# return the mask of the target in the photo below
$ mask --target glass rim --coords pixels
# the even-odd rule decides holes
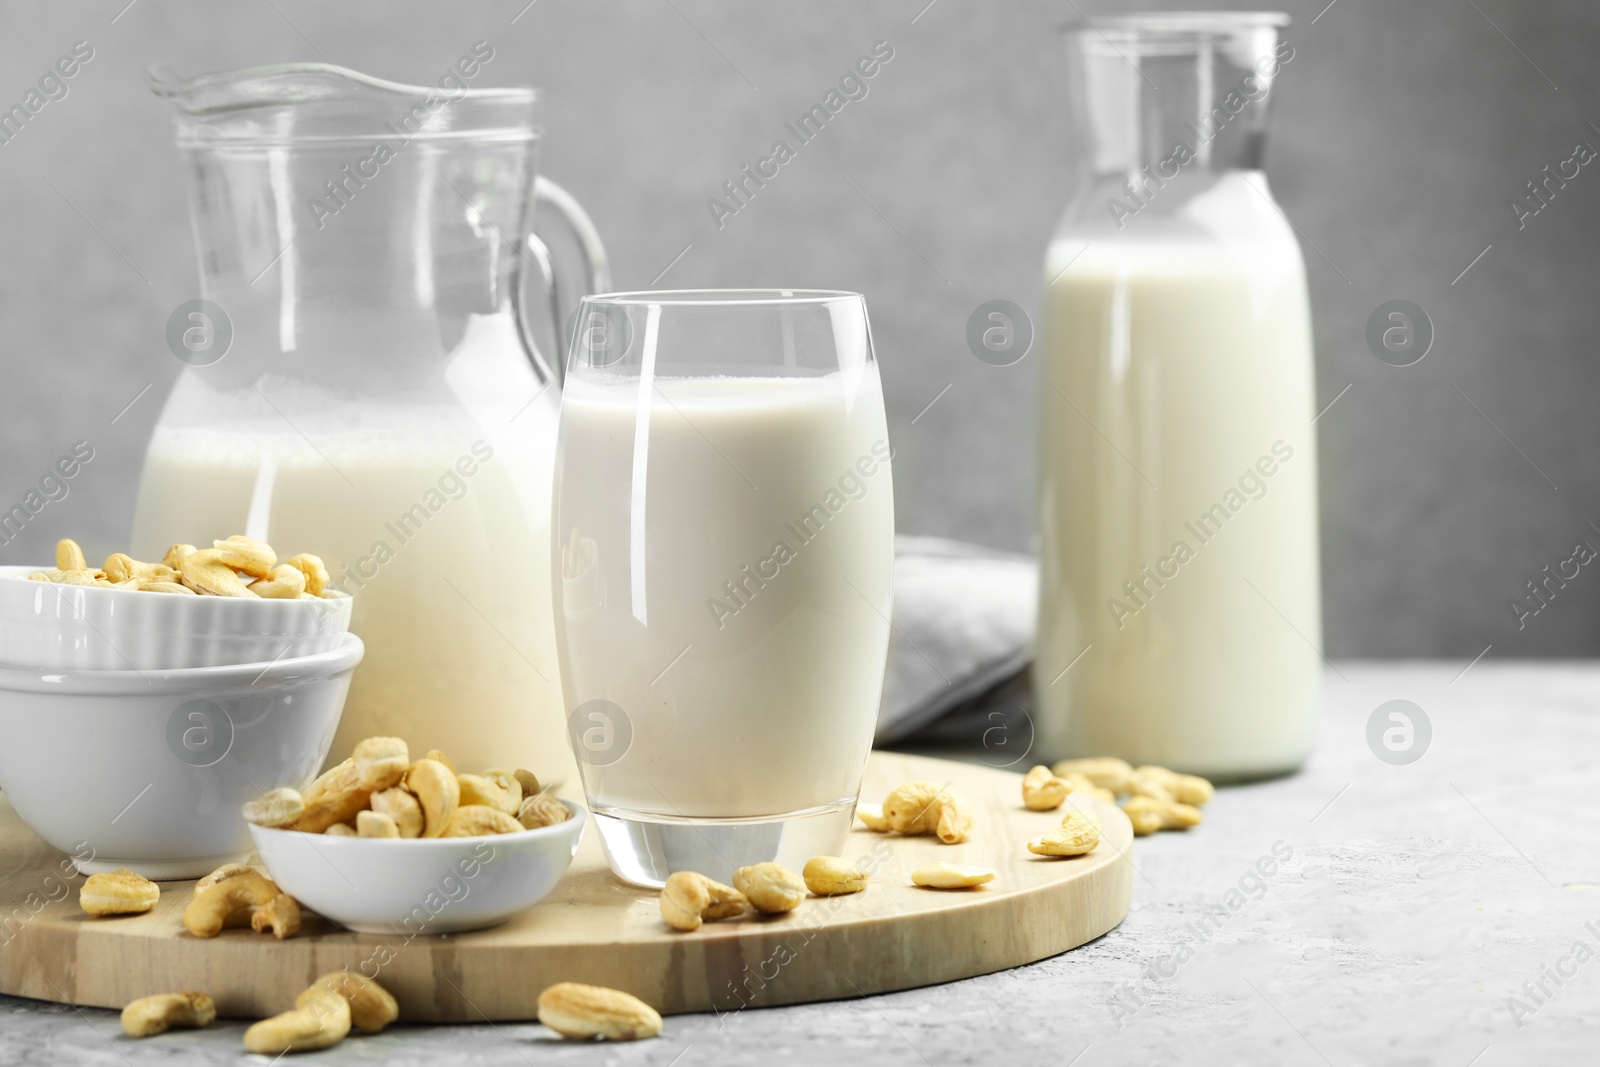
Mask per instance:
[[[864,301],[864,296],[859,292],[840,290],[769,288],[650,290],[601,293],[583,297],[583,303],[619,307],[642,307],[655,306],[681,308],[696,307],[821,305],[841,301]]]
[[[395,116],[410,117],[423,108],[432,116],[449,111],[453,121],[447,129],[405,129],[402,141],[532,142],[541,136],[537,115],[545,95],[536,87],[418,85],[388,80],[325,62],[290,62],[206,73],[185,78],[161,64],[146,68],[147,88],[170,105],[179,126],[179,143],[186,146],[266,146],[365,143],[397,139],[402,134],[393,127]],[[273,121],[273,112],[310,107],[346,119],[348,128],[330,132],[309,132]],[[379,124],[386,113],[392,121]]]
[[[1262,29],[1281,29],[1291,24],[1291,15],[1282,11],[1205,10],[1201,11],[1158,11],[1105,16],[1090,21],[1086,18],[1062,23],[1057,28],[1065,35],[1094,35],[1109,30],[1127,36],[1143,34],[1192,34],[1197,35],[1238,33]]]

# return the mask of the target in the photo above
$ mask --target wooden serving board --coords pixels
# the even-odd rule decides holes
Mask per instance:
[[[1111,804],[1085,798],[1072,800],[1099,818],[1104,838],[1095,853],[1069,860],[1032,856],[1025,842],[1060,823],[1062,812],[1029,812],[1021,804],[1019,774],[921,757],[873,753],[861,795],[875,802],[907,778],[947,783],[971,802],[977,819],[973,839],[961,845],[855,830],[843,853],[876,864],[869,888],[858,895],[809,899],[790,915],[708,923],[693,934],[674,931],[660,919],[656,893],[622,883],[609,872],[594,826],[589,827],[569,874],[546,900],[499,928],[456,936],[416,937],[358,934],[312,920],[301,935],[284,942],[238,928],[209,941],[193,938],[180,923],[192,883],[166,882],[156,909],[143,916],[91,920],[76,904],[81,878],[62,881],[64,855],[44,844],[0,801],[0,921],[0,991],[20,996],[113,1008],[150,993],[195,989],[211,993],[222,1016],[257,1019],[283,1010],[318,975],[346,967],[375,975],[398,999],[405,1022],[456,1022],[533,1019],[539,991],[559,980],[586,982],[628,990],[668,1014],[811,1002],[906,989],[988,973],[1046,958],[1090,941],[1118,925],[1128,912],[1132,892],[1131,829],[1125,816]],[[992,866],[999,876],[982,889],[931,891],[910,885],[911,870],[934,861]]]

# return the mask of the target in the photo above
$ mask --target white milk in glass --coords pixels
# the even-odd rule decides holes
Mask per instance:
[[[1049,253],[1040,360],[1043,381],[1040,524],[1041,600],[1035,681],[1041,751],[1050,756],[1110,754],[1223,777],[1288,771],[1303,761],[1313,741],[1321,645],[1313,370],[1304,267],[1293,233],[1269,200],[1260,172],[1223,174],[1171,215],[1139,217],[1115,233],[1062,231]],[[1174,199],[1191,193],[1172,187],[1160,194]]]
[[[286,431],[280,416],[241,401],[236,418],[218,418],[227,428],[160,426],[148,449],[132,541],[138,558],[157,558],[177,540],[201,544],[242,531],[267,539],[282,555],[307,551],[323,557],[335,587],[355,595],[352,629],[364,639],[367,654],[357,671],[329,758],[336,763],[367,735],[402,736],[416,755],[435,747],[445,750],[462,770],[527,767],[545,782],[560,782],[572,771],[557,680],[549,574],[548,504],[557,399],[552,388],[509,422],[522,397],[496,417],[474,420],[458,403],[392,409],[383,426],[323,427],[309,438]],[[330,410],[287,384],[268,380],[262,389],[287,410]]]
[[[607,709],[602,750],[591,753],[587,785],[595,810],[641,816],[760,817],[852,804],[871,742],[887,653],[893,557],[893,503],[887,438],[878,373],[870,363],[864,369],[804,378],[660,378],[641,392],[639,381],[569,380],[564,392],[554,526],[563,548],[556,562],[561,668],[576,731],[590,729],[589,709]]]

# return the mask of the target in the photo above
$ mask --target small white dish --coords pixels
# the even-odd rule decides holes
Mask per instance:
[[[144,671],[259,663],[335,650],[350,625],[352,600],[349,596],[292,600],[205,596],[66,585],[27,580],[28,575],[49,567],[0,566],[0,664],[65,670]]]
[[[315,775],[331,747],[353,671],[365,652],[360,638],[347,633],[333,651],[254,664],[153,671],[68,671],[0,666],[0,785],[19,817],[50,845],[73,856],[80,872],[95,873],[126,866],[152,879],[193,878],[247,855],[251,843],[240,805],[284,783],[305,784]]]
[[[587,820],[586,810],[575,802],[560,800],[575,816],[561,823],[516,833],[459,838],[397,839],[338,837],[254,826],[249,827],[263,864],[278,887],[318,914],[357,932],[409,936],[457,933],[500,925],[545,897],[564,876],[578,848]]]

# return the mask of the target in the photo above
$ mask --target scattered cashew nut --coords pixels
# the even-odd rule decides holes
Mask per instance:
[[[269,1055],[326,1048],[342,1040],[349,1032],[353,1020],[350,1002],[336,992],[314,986],[297,997],[295,1009],[255,1023],[245,1031],[243,1042],[247,1051]]]
[[[112,871],[90,875],[80,890],[79,902],[82,910],[92,916],[98,917],[147,913],[154,908],[160,897],[160,886],[127,868],[119,868]]]
[[[808,860],[802,872],[806,886],[814,894],[821,896],[841,895],[859,892],[867,887],[869,876],[865,870],[841,857],[829,856],[818,856]]]
[[[541,1023],[567,1038],[624,1041],[653,1037],[662,1031],[662,1018],[656,1010],[632,995],[613,989],[567,982],[548,987],[540,995],[538,1001],[538,1018]]]
[[[660,894],[659,905],[664,919],[675,928],[687,931],[698,929],[704,920],[728,918],[742,914],[746,909],[748,901],[738,889],[714,881],[696,872],[680,871],[669,876]]]
[[[777,862],[764,862],[736,869],[733,878],[733,885],[758,911],[768,914],[781,914],[793,910],[804,900],[806,887],[801,878]]]
[[[1047,765],[1034,766],[1024,777],[1021,785],[1024,804],[1029,810],[1045,811],[1057,809],[1072,791],[1074,787],[1072,782],[1056,776]]]
[[[225,928],[254,924],[257,911],[265,909],[266,917],[257,932],[269,924],[278,938],[283,939],[298,931],[300,917],[298,907],[288,907],[295,902],[280,891],[275,883],[252,868],[248,867],[219,879],[202,891],[197,892],[184,911],[183,921],[190,934],[200,938],[216,937]]]
[[[121,1014],[121,1026],[128,1036],[137,1038],[158,1035],[173,1027],[203,1028],[216,1019],[216,1009],[212,997],[202,992],[188,991],[177,993],[156,994],[139,998],[126,1005]]]
[[[977,887],[991,881],[997,876],[993,869],[975,866],[961,866],[942,863],[935,863],[916,869],[912,874],[912,883],[920,887],[948,889]]]

